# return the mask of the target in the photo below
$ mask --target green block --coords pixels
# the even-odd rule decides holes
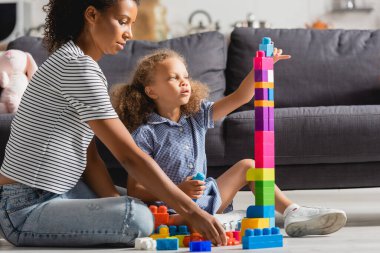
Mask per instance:
[[[273,181],[255,181],[255,188],[271,187],[273,187],[274,189],[275,182]]]
[[[275,194],[273,188],[269,187],[265,187],[267,188],[255,190],[255,205],[263,205],[261,206],[274,205],[275,203]]]

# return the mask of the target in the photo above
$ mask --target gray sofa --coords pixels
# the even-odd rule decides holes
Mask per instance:
[[[380,31],[365,31],[333,30],[321,31],[298,29],[256,29],[240,28],[233,31],[228,41],[221,34],[214,32],[192,35],[161,42],[132,41],[128,43],[124,51],[115,56],[106,56],[99,63],[107,78],[110,86],[116,83],[127,81],[139,57],[161,47],[169,47],[180,52],[187,59],[191,76],[208,84],[211,90],[210,99],[214,101],[234,91],[239,85],[252,66],[252,59],[262,37],[267,36],[271,37],[277,46],[293,56],[291,60],[275,64],[275,108],[276,164],[276,182],[282,189],[298,189],[376,187],[380,186]],[[254,107],[252,101],[227,117],[208,132],[206,146],[210,176],[216,176],[241,159],[254,157]],[[20,49],[31,53],[39,66],[48,56],[41,44],[40,38],[22,37],[9,44],[9,48]],[[101,143],[98,143],[100,152],[117,184],[125,183],[126,174],[118,163]],[[12,115],[0,115],[0,162],[2,162],[6,142],[8,138]]]

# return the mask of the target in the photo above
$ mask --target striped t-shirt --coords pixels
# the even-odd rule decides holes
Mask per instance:
[[[29,186],[61,194],[71,189],[77,182],[85,169],[87,148],[94,135],[92,130],[86,122],[91,120],[113,118],[118,118],[111,104],[107,89],[107,83],[103,73],[96,62],[90,57],[84,54],[73,42],[69,41],[48,58],[34,75],[25,92],[18,110],[12,123],[10,137],[6,147],[5,156],[0,172],[7,177]]]

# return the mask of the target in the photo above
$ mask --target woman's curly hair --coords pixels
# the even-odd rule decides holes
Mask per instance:
[[[42,8],[47,14],[45,21],[44,33],[44,37],[43,41],[49,52],[52,53],[64,44],[70,40],[76,40],[83,30],[85,24],[84,21],[84,11],[91,5],[101,12],[106,10],[121,0],[49,0],[49,2]],[[139,5],[140,0],[132,0],[138,5]]]
[[[165,60],[173,57],[182,61],[186,65],[184,58],[175,51],[167,49],[161,49],[141,59],[138,64],[132,80],[129,84],[122,84],[114,86],[111,91],[112,104],[120,118],[130,132],[132,132],[137,129],[140,125],[147,123],[148,116],[152,113],[156,111],[156,105],[152,99],[145,93],[145,86],[152,82],[154,78],[156,66]],[[208,87],[198,81],[192,80],[190,78],[191,90],[191,95],[188,103],[181,106],[181,113],[190,116],[200,111],[201,101],[208,96]]]

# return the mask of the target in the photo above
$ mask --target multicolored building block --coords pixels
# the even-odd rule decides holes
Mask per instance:
[[[242,220],[241,226],[241,230],[243,249],[269,248],[272,247],[282,247],[283,243],[283,238],[278,228],[274,227],[275,215],[275,149],[274,126],[274,73],[273,68],[274,64],[272,56],[273,56],[274,46],[270,38],[263,38],[255,57],[253,61],[254,65],[255,81],[255,130],[254,147],[255,167],[248,170],[246,177],[247,181],[253,181],[255,185],[255,205],[249,206],[247,210],[247,217]]]

